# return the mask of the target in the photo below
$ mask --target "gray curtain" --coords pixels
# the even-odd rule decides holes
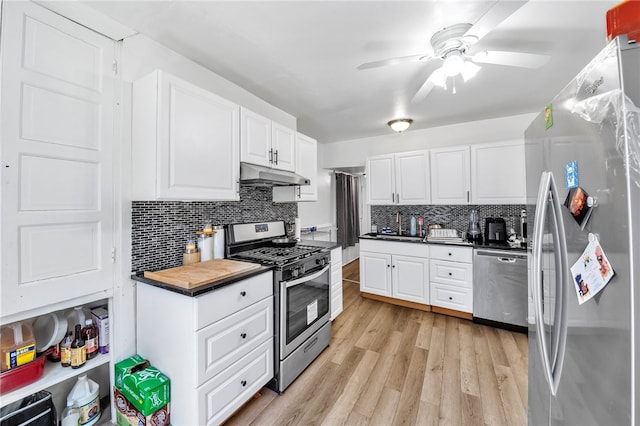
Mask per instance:
[[[358,241],[358,237],[360,233],[359,226],[358,177],[336,172],[336,195],[337,217],[337,242],[341,245],[343,249],[349,246],[354,246]]]

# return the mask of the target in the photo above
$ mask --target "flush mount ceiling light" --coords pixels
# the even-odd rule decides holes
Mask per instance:
[[[403,132],[409,128],[413,121],[412,119],[403,118],[401,119],[396,119],[392,120],[387,123],[390,127],[393,130],[399,133]]]

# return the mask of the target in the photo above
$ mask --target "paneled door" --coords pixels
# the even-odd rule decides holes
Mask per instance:
[[[1,133],[2,137],[1,230],[1,316],[6,316],[70,299],[99,294],[109,297],[113,290],[113,165],[115,88],[117,81],[115,70],[115,42],[82,26],[29,2],[4,2],[2,29]]]

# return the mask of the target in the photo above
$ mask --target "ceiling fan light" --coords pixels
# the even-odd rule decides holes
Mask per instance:
[[[446,78],[447,78],[443,69],[442,68],[438,68],[433,72],[429,78],[433,84],[440,87],[444,87],[446,84]]]
[[[445,60],[442,67],[446,76],[451,77],[458,75],[461,72],[465,62],[463,58],[459,55],[448,55]]]
[[[408,129],[412,123],[413,121],[412,119],[404,118],[400,119],[395,119],[388,122],[389,127],[396,132],[400,133]]]
[[[481,68],[481,67],[468,61],[466,61],[463,66],[461,73],[462,77],[465,82],[469,80],[475,76]]]

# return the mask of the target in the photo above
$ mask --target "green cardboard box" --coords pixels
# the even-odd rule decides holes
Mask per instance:
[[[167,405],[170,401],[170,379],[155,367],[151,366],[149,367],[132,373],[125,376],[122,381],[121,393],[145,416],[147,416]]]
[[[170,403],[149,415],[144,415],[137,410],[125,397],[118,389],[114,387],[114,398],[116,410],[116,426],[168,426],[170,423]]]
[[[150,365],[149,361],[136,354],[115,364],[115,385],[120,391],[123,387],[123,381],[125,377],[131,374],[136,371],[149,367]]]

